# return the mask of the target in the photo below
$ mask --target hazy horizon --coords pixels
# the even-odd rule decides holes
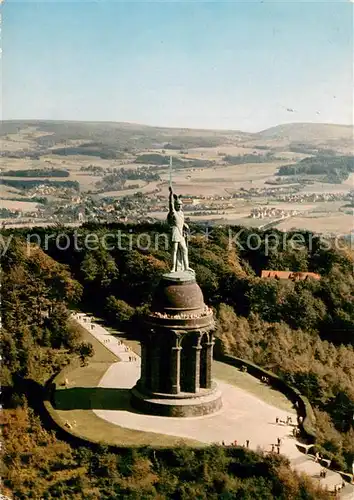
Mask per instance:
[[[63,119],[54,119],[32,118],[18,118],[14,119],[3,119],[2,122],[30,122],[34,121],[45,122],[78,123],[117,124],[155,128],[170,129],[204,131],[237,132],[252,134],[256,134],[270,129],[283,126],[310,125],[348,127],[354,128],[354,124],[335,123],[317,122],[287,122],[279,123],[263,129],[251,131],[247,131],[240,128],[218,128],[196,127],[179,127],[141,123],[137,122],[106,120],[85,120]]]
[[[353,125],[353,3],[339,1],[323,2],[159,2],[20,2],[8,0],[2,6],[3,53],[2,62],[3,71],[2,118],[8,120],[32,120],[120,122],[158,127],[258,132],[274,126],[292,123],[320,123]]]

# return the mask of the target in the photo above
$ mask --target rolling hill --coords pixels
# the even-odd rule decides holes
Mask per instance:
[[[276,126],[262,131],[254,135],[258,138],[267,139],[286,139],[290,142],[295,142],[299,141],[304,142],[318,142],[338,140],[353,140],[353,126],[346,125],[319,123],[290,123]]]
[[[178,128],[155,127],[137,124],[108,122],[84,122],[62,121],[24,120],[22,121],[3,121],[0,128],[3,156],[17,156],[22,157],[30,153],[39,156],[47,154],[87,154],[113,158],[121,157],[121,153],[135,153],[139,151],[151,149],[183,150],[193,148],[212,148],[228,145],[235,145],[243,147],[260,147],[265,150],[283,150],[298,151],[310,154],[319,146],[333,149],[334,151],[350,153],[353,145],[353,126],[306,123],[292,123],[280,125],[255,133],[227,130],[205,130]]]

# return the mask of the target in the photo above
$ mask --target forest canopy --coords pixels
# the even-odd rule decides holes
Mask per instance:
[[[0,174],[3,176],[22,177],[46,177],[44,178],[53,177],[69,177],[70,173],[66,170],[60,169],[56,169],[35,169],[13,170],[4,171]]]
[[[350,173],[354,172],[354,156],[337,156],[329,155],[325,156],[319,155],[317,156],[303,159],[297,163],[280,167],[278,171],[277,175],[323,175],[328,182],[340,183],[349,178]]]
[[[43,179],[37,179],[39,180],[31,179],[4,179],[0,179],[0,184],[2,184],[19,189],[25,190],[29,190],[36,187],[40,185],[45,185],[60,188],[71,188],[77,191],[80,189],[80,185],[78,181],[62,181]]]

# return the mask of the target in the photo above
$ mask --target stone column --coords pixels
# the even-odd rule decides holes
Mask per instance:
[[[159,392],[160,382],[160,344],[158,340],[158,336],[153,334],[150,338],[150,346],[149,353],[150,359],[149,361],[151,365],[150,367],[151,373],[150,388],[152,392]]]
[[[212,370],[213,350],[214,342],[211,336],[211,341],[206,344],[206,388],[211,388],[212,376]]]
[[[141,373],[139,383],[139,387],[143,388],[149,385],[149,381],[147,379],[147,372],[148,352],[148,346],[147,342],[149,341],[145,340],[141,343]]]
[[[193,371],[191,375],[191,386],[192,392],[198,392],[200,388],[200,355],[202,347],[198,344],[199,345],[193,346],[194,352],[194,357],[192,365],[193,369]]]
[[[181,391],[180,384],[180,365],[181,347],[177,344],[171,348],[170,359],[170,368],[171,390],[171,394],[177,394]]]

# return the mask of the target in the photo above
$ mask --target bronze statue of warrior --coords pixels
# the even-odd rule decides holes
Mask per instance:
[[[182,271],[193,271],[189,266],[188,251],[186,240],[186,235],[185,231],[190,229],[184,221],[184,214],[182,208],[182,203],[181,196],[177,196],[173,191],[171,185],[169,188],[169,211],[167,219],[172,231],[171,237],[172,249],[171,253],[172,257],[172,265],[171,272]]]

